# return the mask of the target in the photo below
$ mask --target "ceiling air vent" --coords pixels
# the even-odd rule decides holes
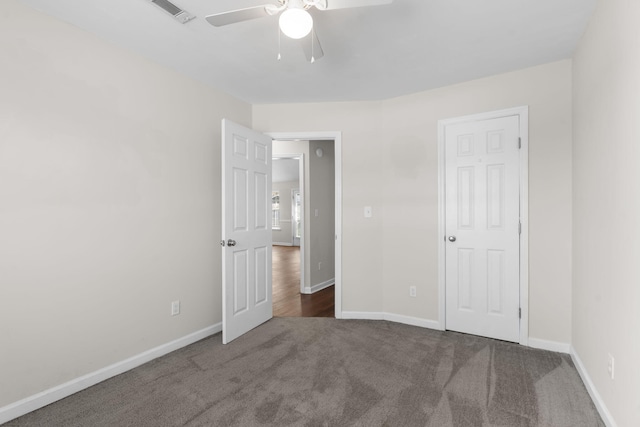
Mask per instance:
[[[195,18],[195,16],[181,9],[172,3],[167,0],[150,0],[155,4],[173,16],[175,19],[184,24]]]

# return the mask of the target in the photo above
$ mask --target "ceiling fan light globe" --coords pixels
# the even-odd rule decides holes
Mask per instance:
[[[304,37],[310,33],[313,26],[313,20],[310,14],[305,9],[291,8],[284,11],[279,18],[279,25],[282,32],[288,37],[295,39],[299,39]]]

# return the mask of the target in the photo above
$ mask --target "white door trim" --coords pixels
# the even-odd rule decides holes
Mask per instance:
[[[528,346],[528,297],[529,293],[528,272],[528,106],[513,108],[441,120],[438,120],[438,244],[439,322],[441,331],[446,329],[446,304],[445,297],[446,293],[445,272],[445,151],[445,128],[450,125],[469,122],[513,116],[519,116],[521,144],[520,157],[520,217],[522,228],[520,239],[520,305],[521,309],[520,330],[520,337],[519,344]]]
[[[265,133],[275,140],[333,140],[335,152],[335,300],[334,305],[335,317],[339,319],[342,318],[342,216],[342,151],[341,132],[337,131],[327,131],[325,132],[271,132]]]

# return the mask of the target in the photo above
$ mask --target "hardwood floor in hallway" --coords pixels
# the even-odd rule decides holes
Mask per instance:
[[[300,247],[273,246],[273,254],[272,263],[273,271],[272,275],[273,293],[273,317],[334,317],[335,285],[310,295],[300,294]]]

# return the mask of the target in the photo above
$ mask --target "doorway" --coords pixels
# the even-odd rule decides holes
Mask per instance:
[[[275,245],[278,240],[274,238],[273,257],[273,292],[274,316],[333,317],[341,317],[340,278],[341,269],[340,256],[341,197],[340,154],[340,134],[336,132],[321,133],[289,134],[269,134],[273,139],[273,158],[289,158],[298,157],[302,160],[300,189],[283,190],[290,191],[290,205],[283,207],[291,212],[290,218],[291,222],[290,240],[284,245]],[[295,260],[290,271],[295,271],[299,264],[300,278],[300,285],[294,297],[294,307],[279,307],[278,283],[279,277],[293,277],[289,272],[283,273],[280,261]],[[300,257],[296,257],[297,250],[296,246],[298,237],[300,241]],[[300,220],[298,229],[296,213]]]
[[[439,121],[439,249],[440,321],[442,328],[526,344],[528,325],[528,250],[528,175],[527,171],[528,135],[528,108],[517,108]]]

